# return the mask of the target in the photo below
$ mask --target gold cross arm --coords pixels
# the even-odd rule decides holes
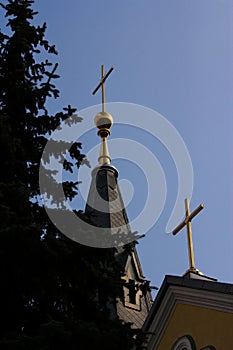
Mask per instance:
[[[190,270],[193,271],[197,272],[199,270],[195,269],[194,260],[193,244],[192,237],[192,231],[191,220],[204,208],[204,204],[200,204],[191,214],[190,211],[190,203],[188,198],[185,199],[185,204],[186,214],[185,218],[182,223],[177,226],[173,231],[173,235],[176,235],[185,225],[187,228],[188,244],[189,256],[190,266]]]
[[[106,80],[111,73],[113,71],[114,67],[111,67],[105,75],[104,72],[104,65],[102,65],[101,68],[101,78],[100,82],[97,86],[93,91],[92,94],[95,95],[95,94],[100,88],[101,86],[102,90],[102,110],[104,113],[105,107],[105,88],[104,84]]]

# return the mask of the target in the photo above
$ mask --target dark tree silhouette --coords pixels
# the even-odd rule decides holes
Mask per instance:
[[[121,270],[114,257],[114,249],[96,249],[80,245],[62,235],[50,221],[41,203],[38,176],[41,156],[49,134],[76,111],[69,106],[54,116],[49,115],[46,105],[47,98],[56,98],[60,95],[53,82],[57,77],[57,64],[53,65],[47,58],[40,60],[39,58],[57,54],[55,47],[45,39],[46,24],[36,27],[32,24],[36,12],[32,8],[34,1],[24,0],[9,0],[0,5],[7,18],[10,34],[0,33],[0,160],[1,164],[0,179],[0,273],[1,278],[0,299],[0,349],[81,349],[123,350],[131,349],[136,345],[141,347],[136,331],[132,330],[129,324],[123,324],[115,315],[115,303],[121,292]],[[71,172],[85,161],[85,157],[81,152],[81,143],[74,143],[68,152],[70,158],[64,162],[64,171]],[[54,188],[63,185],[66,197],[72,200],[78,191],[77,183],[67,180],[62,184],[58,184],[48,170],[47,174]],[[67,155],[67,144],[57,142],[54,147],[52,156],[56,158]],[[58,204],[61,199],[54,197],[54,202]],[[75,122],[81,122],[80,118],[76,117]]]

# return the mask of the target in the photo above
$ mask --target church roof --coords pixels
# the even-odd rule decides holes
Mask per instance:
[[[85,210],[86,215],[92,224],[98,228],[97,233],[101,230],[101,243],[103,248],[110,247],[115,247],[117,251],[116,258],[121,265],[124,275],[122,276],[123,300],[118,300],[116,306],[118,317],[124,321],[132,323],[134,328],[141,328],[147,316],[152,303],[151,298],[149,284],[144,277],[135,246],[135,241],[139,236],[132,233],[122,197],[117,181],[118,175],[117,169],[111,165],[111,159],[108,150],[107,139],[110,134],[109,130],[113,124],[113,119],[111,115],[105,111],[105,100],[104,85],[105,81],[113,69],[113,67],[104,75],[104,67],[102,64],[101,71],[101,80],[93,92],[93,95],[102,87],[102,111],[95,116],[95,124],[98,130],[98,135],[101,139],[99,162],[99,166],[92,171],[92,180]]]
[[[233,284],[218,282],[214,279],[203,276],[197,275],[190,273],[182,277],[178,276],[173,276],[169,275],[165,276],[164,280],[155,300],[148,316],[143,327],[146,332],[150,327],[155,317],[165,300],[169,296],[170,304],[173,300],[175,303],[180,302],[189,303],[194,305],[200,303],[200,301],[205,294],[209,299],[204,302],[204,297],[202,302],[203,306],[212,308],[229,309],[233,312]],[[219,300],[219,306],[215,299],[213,305],[210,300],[214,297],[209,298],[213,293],[217,294],[221,293],[222,296]],[[224,300],[226,301],[226,305],[224,307]],[[226,296],[224,299],[224,295]]]
[[[123,290],[124,300],[117,300],[117,311],[118,317],[126,322],[132,323],[134,328],[141,328],[147,316],[152,303],[152,300],[149,289],[149,282],[144,278],[138,255],[136,250],[135,243],[136,236],[132,233],[117,180],[118,176],[118,170],[109,164],[104,164],[94,169],[92,173],[92,180],[85,210],[85,214],[89,217],[93,225],[107,229],[106,238],[110,236],[114,237],[114,245],[116,248],[116,259],[120,264],[124,273],[122,278],[123,284]]]
[[[118,172],[116,168],[110,165],[102,165],[95,168],[92,173],[92,181],[86,205],[85,212],[90,218],[93,224],[100,227],[109,228],[115,228],[119,227],[130,232],[130,228],[128,224],[128,218],[125,210],[124,205],[117,181],[118,176]]]

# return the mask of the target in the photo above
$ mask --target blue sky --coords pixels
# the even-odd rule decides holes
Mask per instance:
[[[100,65],[105,64],[106,69],[113,65],[115,69],[106,84],[106,97],[108,102],[127,102],[142,105],[157,111],[173,124],[182,137],[189,151],[192,160],[194,172],[194,190],[191,202],[191,210],[204,201],[205,208],[193,222],[193,233],[196,267],[208,276],[215,277],[220,281],[233,282],[233,265],[232,250],[233,246],[232,225],[232,133],[233,53],[232,0],[123,0],[116,1],[110,0],[51,0],[43,1],[37,0],[34,7],[39,11],[37,23],[48,22],[47,39],[56,45],[60,55],[55,59],[59,62],[59,72],[62,78],[56,83],[61,92],[58,100],[49,104],[51,112],[58,111],[64,106],[68,104],[78,107],[78,111],[101,102],[100,94],[92,96],[91,92],[97,84],[100,76]],[[138,250],[146,277],[151,280],[153,285],[160,286],[165,274],[182,275],[188,267],[187,246],[185,229],[176,237],[165,233],[165,226],[174,203],[177,186],[177,177],[174,165],[166,151],[158,141],[150,139],[134,129],[113,126],[111,137],[129,137],[142,143],[154,153],[161,163],[168,185],[168,193],[164,211],[155,225],[140,243]],[[134,166],[125,160],[115,162],[119,171],[119,178],[125,178],[133,184],[135,196],[127,209],[130,218],[137,214],[145,201],[143,186],[143,176],[141,170],[135,171]],[[94,131],[82,139],[84,151],[89,150],[90,146],[100,142]]]

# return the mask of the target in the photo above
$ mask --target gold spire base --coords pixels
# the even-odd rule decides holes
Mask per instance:
[[[104,138],[108,138],[106,137],[110,136],[110,132],[109,129],[105,128],[103,128],[99,130],[98,131],[97,135],[101,137],[103,139]]]
[[[100,165],[104,165],[108,164],[107,165],[111,163],[111,158],[110,158],[108,149],[106,137],[102,137],[102,140],[100,150],[100,155],[98,159]]]
[[[191,272],[192,273],[202,276],[204,276],[204,274],[196,268],[195,267],[191,267],[184,273],[183,277],[184,276],[189,273]]]

